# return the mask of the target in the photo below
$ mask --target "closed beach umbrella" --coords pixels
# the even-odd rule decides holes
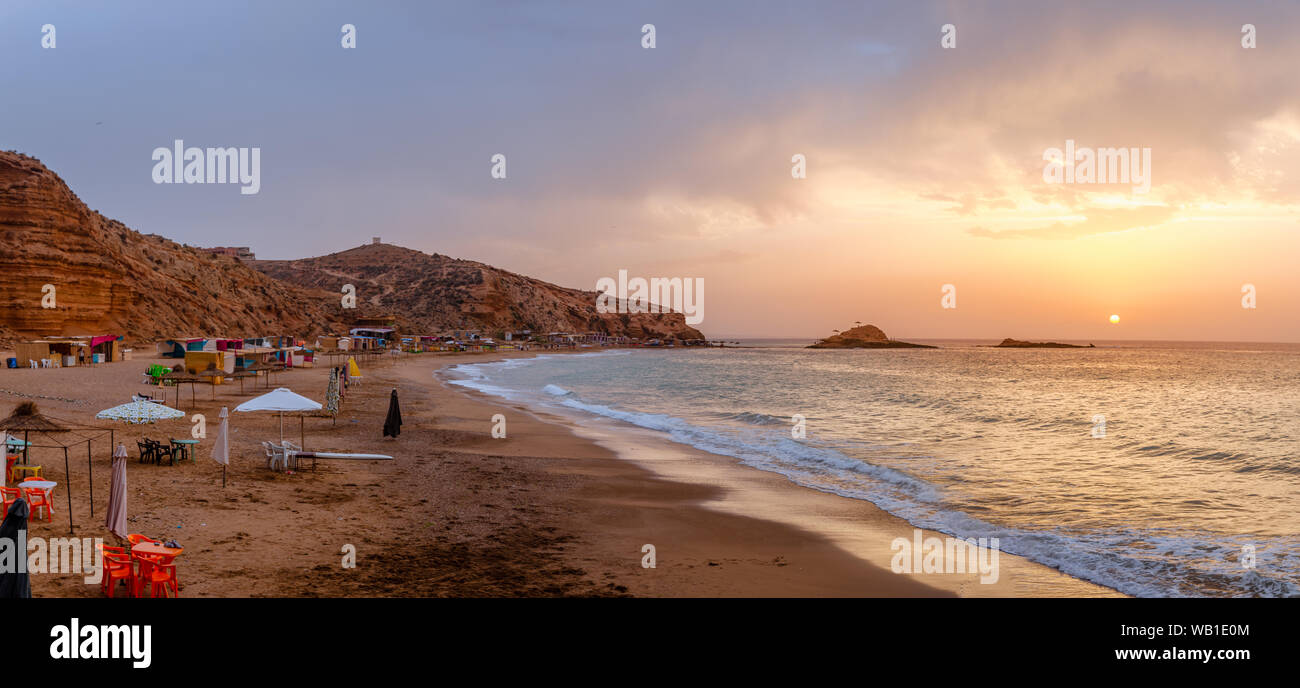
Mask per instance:
[[[127,497],[126,466],[128,454],[124,444],[119,443],[113,454],[110,494],[105,524],[106,529],[124,541],[128,535],[127,518]]]
[[[0,542],[13,543],[13,551],[18,553],[17,556],[27,556],[26,550],[19,550],[19,531],[26,531],[30,508],[25,499],[19,498],[10,507],[0,527]],[[25,566],[19,573],[19,566],[0,567],[0,598],[31,598],[30,580]]]
[[[145,401],[136,401],[101,411],[95,415],[97,419],[119,420],[134,424],[152,423],[158,420],[181,418],[185,416],[184,412],[164,405]]]
[[[280,440],[283,444],[283,412],[302,412],[322,409],[321,404],[293,392],[287,388],[278,388],[273,391],[245,402],[236,407],[235,412],[276,411],[280,413]]]
[[[390,403],[383,431],[384,436],[391,436],[395,438],[400,434],[400,430],[402,423],[397,390],[393,388],[390,398]]]
[[[336,368],[330,370],[330,376],[327,388],[326,399],[326,408],[332,416],[336,416],[339,409],[340,395],[340,370]]]
[[[224,465],[228,465],[229,457],[228,419],[229,415],[227,407],[222,407],[219,416],[220,420],[220,424],[213,448],[212,453],[212,458],[217,462]]]
[[[227,407],[222,407],[220,414],[220,424],[217,436],[214,442],[212,453],[212,458],[217,462],[223,465],[223,488],[225,484],[226,469],[229,462],[228,411]]]
[[[348,374],[350,378],[361,378],[362,376],[358,366],[353,357],[349,357],[348,362]]]

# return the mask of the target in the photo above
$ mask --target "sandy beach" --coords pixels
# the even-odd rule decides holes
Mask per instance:
[[[395,461],[324,461],[289,475],[267,470],[260,441],[278,438],[279,422],[274,414],[231,414],[231,460],[225,489],[210,453],[219,413],[267,389],[233,384],[182,390],[180,409],[207,417],[207,437],[196,452],[196,462],[172,466],[138,463],[135,440],[189,437],[189,419],[140,426],[94,421],[94,414],[151,388],[140,381],[150,358],[89,367],[5,370],[0,386],[0,412],[32,399],[46,415],[76,425],[112,426],[129,449],[128,514],[131,532],[178,541],[186,550],[177,560],[185,597],[706,596],[786,596],[1115,595],[1110,591],[1004,553],[999,584],[981,586],[973,575],[897,575],[888,570],[892,537],[911,537],[912,527],[869,504],[800,488],[782,478],[633,429],[577,424],[446,384],[434,375],[444,366],[531,354],[422,354],[363,364],[363,381],[350,390],[337,419],[308,417],[304,424],[307,449],[390,454]],[[108,445],[100,442],[94,453],[95,518],[91,518],[85,448],[70,452],[76,535],[114,540],[102,526],[110,479]],[[39,448],[31,459],[56,483],[54,522],[32,521],[31,535],[63,538],[68,532],[63,452]],[[97,597],[101,592],[77,575],[33,575],[33,596]],[[320,400],[325,394],[327,366],[278,373],[273,383]],[[399,392],[405,424],[399,439],[383,439],[381,431],[391,389]],[[499,412],[508,418],[508,438],[491,437],[491,417]],[[356,546],[356,567],[343,568],[343,547]],[[656,567],[641,566],[645,544],[655,546]],[[286,437],[298,438],[298,420],[286,420]]]

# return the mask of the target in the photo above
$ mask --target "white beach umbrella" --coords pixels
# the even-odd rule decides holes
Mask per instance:
[[[235,412],[278,411],[280,414],[280,440],[283,444],[283,412],[302,412],[322,409],[322,404],[297,394],[288,389],[282,387],[245,402],[236,407]]]
[[[135,401],[104,410],[96,414],[97,419],[119,420],[134,424],[152,423],[158,420],[181,418],[185,416],[185,412],[161,404],[144,401]]]

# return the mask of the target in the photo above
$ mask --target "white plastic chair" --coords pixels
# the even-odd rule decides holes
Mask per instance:
[[[282,446],[284,455],[284,465],[286,469],[298,470],[297,452],[302,451],[303,448],[285,439]]]

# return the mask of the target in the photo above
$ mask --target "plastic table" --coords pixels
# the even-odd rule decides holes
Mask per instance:
[[[183,457],[188,456],[192,463],[197,463],[193,454],[193,446],[199,444],[199,440],[195,439],[173,439],[169,440],[173,446],[181,446]]]

